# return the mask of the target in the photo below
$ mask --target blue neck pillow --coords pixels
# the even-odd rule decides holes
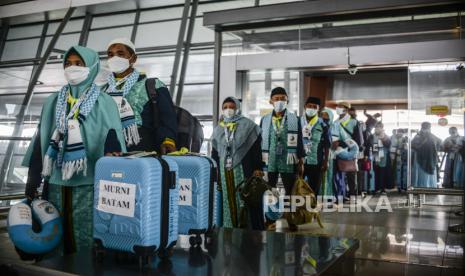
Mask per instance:
[[[50,252],[59,245],[63,234],[62,220],[58,211],[50,202],[43,200],[37,199],[32,201],[31,206],[30,206],[25,202],[21,202],[11,207],[8,216],[8,231],[10,238],[15,246],[25,252],[31,254],[44,254]],[[41,232],[35,232],[32,228],[33,220],[34,219],[41,224]]]

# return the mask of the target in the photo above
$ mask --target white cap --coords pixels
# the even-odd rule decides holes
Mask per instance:
[[[122,44],[128,47],[134,51],[134,53],[136,53],[136,49],[134,43],[132,42],[127,38],[123,38],[118,38],[114,39],[107,45],[107,49],[111,48],[109,47],[115,44]]]

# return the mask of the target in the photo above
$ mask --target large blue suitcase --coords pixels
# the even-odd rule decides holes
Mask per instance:
[[[182,156],[164,156],[164,160],[171,160],[177,163],[179,169],[178,173],[179,177],[179,227],[179,234],[196,234],[205,233],[210,231],[215,227],[221,226],[221,216],[222,212],[221,201],[221,193],[217,188],[217,166],[214,160],[205,156],[197,156],[186,155]]]
[[[96,166],[94,196],[94,237],[96,248],[110,249],[134,253],[141,257],[151,257],[156,251],[164,257],[168,250],[176,244],[178,233],[178,198],[177,173],[178,167],[175,162],[156,157],[140,157],[130,156],[128,157],[104,157],[98,160]],[[105,250],[97,250],[101,252]]]

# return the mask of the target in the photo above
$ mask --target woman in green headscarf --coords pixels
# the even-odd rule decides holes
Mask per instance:
[[[223,114],[218,125],[215,128],[212,137],[212,158],[219,164],[223,195],[223,225],[226,227],[244,227],[243,222],[257,230],[264,230],[263,208],[257,212],[250,211],[247,222],[241,220],[241,209],[243,205],[236,190],[238,185],[249,178],[254,175],[262,175],[261,171],[263,167],[261,159],[261,131],[257,124],[249,119],[242,116],[239,100],[233,97],[228,97],[223,101],[222,108]]]
[[[37,196],[37,188],[44,182],[42,197],[47,199],[59,209],[63,217],[64,225],[63,250],[65,254],[73,253],[84,247],[92,246],[92,231],[93,190],[95,163],[101,157],[105,155],[115,155],[125,150],[125,146],[118,109],[113,99],[108,95],[100,92],[94,82],[99,70],[99,58],[97,53],[91,49],[79,46],[73,46],[64,54],[64,74],[68,83],[58,92],[49,96],[43,107],[37,132],[31,143],[23,161],[23,165],[29,167],[26,195],[30,201]]]
[[[333,154],[330,150],[330,156],[328,157],[329,161],[328,164],[328,168],[324,174],[323,174],[321,191],[323,192],[319,193],[323,196],[332,196],[334,195],[332,182],[333,174],[333,161],[332,154]],[[331,130],[333,123],[334,116],[332,111],[328,108],[324,108],[321,112],[321,116],[323,120],[329,127],[329,131]]]

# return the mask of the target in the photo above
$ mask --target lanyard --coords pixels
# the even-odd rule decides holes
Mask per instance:
[[[341,125],[345,126],[343,127],[347,126],[347,125],[350,121],[351,118],[350,115],[346,114],[342,119],[343,120],[340,120]]]
[[[318,121],[318,117],[316,114],[311,120],[307,122],[307,119],[304,115],[304,119],[306,124],[306,128],[308,129],[310,135],[313,128],[316,124]]]
[[[75,115],[75,113],[77,113],[80,106],[88,97],[91,94],[87,92],[90,90],[90,86],[79,98],[71,108],[68,114],[69,115],[64,115],[67,113],[63,113],[63,115],[60,119],[60,124],[65,128],[68,126],[64,126],[65,121],[66,121],[74,117]],[[67,98],[66,103],[68,103],[68,100],[71,96],[69,90],[68,90],[67,94]]]
[[[228,127],[226,124],[224,127],[225,139],[228,146],[230,145],[230,144],[233,140],[234,139],[235,127],[233,127],[231,132],[228,131]]]
[[[284,117],[278,118],[280,117],[275,117],[273,116],[272,120],[272,124],[274,129],[276,133],[276,136],[279,137],[283,128],[285,123],[286,123],[287,117],[287,112]]]

